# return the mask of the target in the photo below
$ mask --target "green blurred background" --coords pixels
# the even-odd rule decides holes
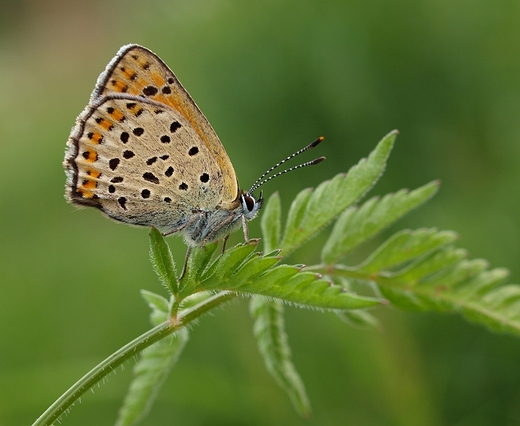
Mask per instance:
[[[148,329],[148,311],[139,294],[139,288],[163,292],[148,262],[148,231],[116,224],[92,209],[77,210],[63,200],[64,175],[61,164],[68,134],[101,72],[122,44],[139,43],[156,52],[175,72],[220,135],[244,187],[279,159],[324,134],[327,140],[314,155],[327,155],[327,162],[308,170],[294,172],[264,186],[267,194],[280,190],[285,211],[298,191],[347,170],[370,152],[383,135],[395,128],[401,130],[385,174],[371,194],[383,194],[441,179],[441,191],[434,199],[382,235],[374,245],[401,228],[434,227],[457,230],[472,257],[485,257],[494,266],[507,266],[512,272],[511,282],[520,281],[520,4],[517,0],[281,1],[196,0],[192,1],[126,1],[0,0],[0,239],[0,425],[28,425],[84,373],[122,345]],[[384,327],[379,331],[352,329],[339,322],[333,314],[287,308],[287,327],[296,365],[305,382],[314,410],[313,425],[520,425],[520,339],[507,335],[494,335],[455,316],[405,313],[386,307],[375,312]],[[265,370],[256,348],[244,299],[203,319],[192,331],[191,340],[161,392],[154,408],[143,425],[267,425],[308,424],[296,416],[288,399]],[[130,378],[131,363],[92,393],[88,392],[63,421],[65,425],[112,425]],[[314,263],[319,258],[313,247],[324,241],[325,234],[293,255],[294,262]],[[185,247],[179,238],[170,239],[174,255],[182,263]],[[259,220],[251,225],[251,236],[259,236]],[[230,243],[241,241],[237,232]]]

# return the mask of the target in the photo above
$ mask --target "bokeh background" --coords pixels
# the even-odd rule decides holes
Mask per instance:
[[[83,109],[99,74],[122,44],[139,43],[155,51],[172,68],[213,125],[229,153],[242,184],[246,187],[273,163],[323,134],[327,139],[315,155],[327,155],[327,162],[306,171],[298,171],[265,185],[266,194],[279,190],[285,211],[298,191],[346,170],[370,152],[383,135],[395,128],[401,131],[384,176],[370,194],[383,194],[441,179],[441,191],[433,200],[405,218],[373,243],[377,245],[397,229],[427,227],[456,230],[471,255],[511,269],[511,283],[520,279],[520,2],[508,0],[284,1],[195,0],[187,1],[126,1],[2,0],[0,6],[0,425],[28,425],[74,382],[106,356],[149,328],[148,311],[139,294],[139,288],[163,292],[148,262],[148,230],[116,224],[92,209],[77,210],[63,200],[64,175],[61,164],[68,134],[78,113]],[[404,313],[388,307],[375,312],[383,325],[380,331],[358,330],[339,322],[333,314],[287,308],[287,326],[296,366],[305,382],[315,412],[311,424],[298,418],[286,397],[265,370],[253,340],[246,301],[242,300],[204,318],[192,331],[191,340],[163,388],[145,425],[187,424],[192,425],[520,425],[520,338],[508,335],[495,335],[456,316]],[[65,425],[112,425],[131,376],[131,363],[89,394],[62,420]],[[322,236],[293,255],[294,262],[312,263],[319,259],[315,247],[326,238]],[[170,239],[174,255],[182,263],[185,247],[179,238]],[[258,220],[251,225],[251,236],[259,236]],[[242,240],[238,232],[230,243]]]

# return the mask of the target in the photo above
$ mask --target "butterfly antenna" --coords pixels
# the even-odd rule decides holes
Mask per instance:
[[[274,170],[286,162],[300,154],[305,152],[315,147],[321,143],[324,139],[324,137],[320,137],[307,146],[299,150],[281,161],[273,166],[257,179],[251,187],[247,192],[250,194],[254,192],[258,188],[267,182],[274,178],[291,171],[301,168],[317,164],[326,159],[323,156],[299,165],[286,169],[275,174],[265,179],[264,178]]]

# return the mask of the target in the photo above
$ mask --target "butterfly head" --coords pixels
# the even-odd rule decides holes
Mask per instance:
[[[250,192],[243,192],[240,197],[243,215],[247,221],[254,219],[257,215],[262,206],[263,202],[263,195],[262,190],[258,199],[255,199]]]

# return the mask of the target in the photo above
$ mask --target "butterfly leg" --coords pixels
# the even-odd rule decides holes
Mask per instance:
[[[243,230],[244,234],[244,238],[246,243],[249,243],[249,237],[247,221],[245,217],[246,216],[243,216],[241,217]]]
[[[224,253],[226,248],[226,244],[229,237],[229,235],[227,235],[227,236],[223,238],[222,253]]]
[[[230,216],[227,218],[215,227],[206,237],[202,242],[202,246],[209,242],[214,241],[215,241],[215,237],[221,229],[227,226],[235,220],[237,220],[232,216]],[[228,235],[229,237],[229,232]]]
[[[168,231],[164,233],[162,233],[162,236],[167,236],[178,232],[182,230],[188,225],[191,223],[189,222],[187,222],[183,224],[172,230]]]

